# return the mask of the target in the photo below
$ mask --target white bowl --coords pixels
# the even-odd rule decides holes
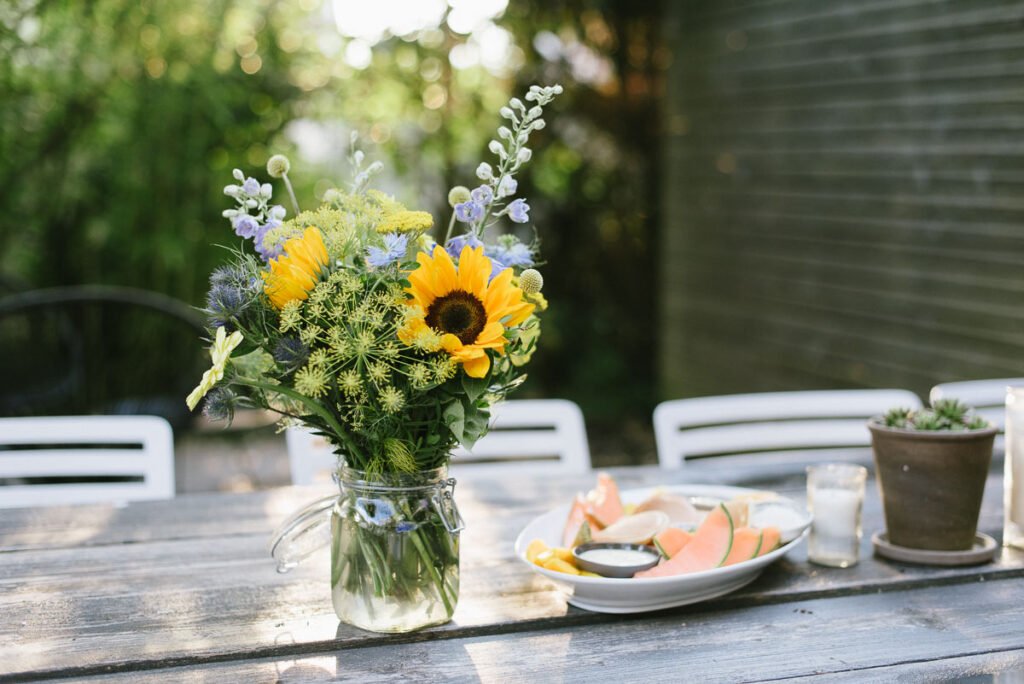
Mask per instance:
[[[793,524],[801,514],[802,522],[782,530],[783,546],[763,556],[725,567],[669,577],[619,579],[576,576],[544,569],[526,560],[525,549],[533,539],[540,539],[550,546],[560,546],[562,533],[572,504],[566,504],[537,517],[522,530],[515,542],[515,552],[518,558],[536,572],[553,582],[566,596],[569,603],[583,609],[605,613],[632,613],[650,611],[695,603],[727,594],[748,584],[758,577],[765,567],[783,556],[803,539],[811,521],[810,514],[789,499],[777,496],[768,507],[763,503],[752,505],[750,524],[754,527],[775,524],[779,505],[794,513]],[[688,497],[725,500],[739,496],[756,494],[757,490],[736,487],[705,485],[681,485],[625,490],[620,494],[624,503],[639,503],[659,489]]]

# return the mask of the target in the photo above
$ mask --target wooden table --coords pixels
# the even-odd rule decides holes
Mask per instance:
[[[955,569],[922,568],[872,558],[869,533],[882,526],[878,495],[870,482],[865,507],[865,539],[861,565],[844,571],[809,565],[802,545],[751,585],[731,595],[703,604],[635,616],[601,615],[569,607],[553,586],[513,558],[512,540],[529,519],[591,485],[591,477],[540,478],[525,476],[460,485],[456,496],[469,525],[463,536],[462,599],[451,624],[406,635],[377,635],[339,624],[331,609],[326,554],[287,575],[277,574],[266,549],[268,534],[287,513],[325,491],[311,488],[288,488],[249,494],[190,495],[171,501],[109,506],[0,510],[0,681],[70,677],[103,682],[212,681],[236,682],[351,680],[529,682],[728,681],[778,680],[828,672],[841,680],[959,677],[1024,668],[1024,553],[1005,549],[995,562],[979,567]],[[614,471],[623,487],[676,482],[701,482],[772,487],[802,499],[803,472],[719,459],[717,463],[668,474],[649,467]],[[980,528],[998,537],[1001,526],[1001,478],[995,470],[989,479]]]

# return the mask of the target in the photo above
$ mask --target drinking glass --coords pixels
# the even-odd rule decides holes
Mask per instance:
[[[825,566],[845,568],[854,565],[858,562],[862,534],[861,519],[867,471],[864,467],[850,464],[822,464],[807,467],[807,490],[808,506],[813,516],[813,521],[808,543],[808,557],[811,562]]]
[[[1003,541],[1004,545],[1024,549],[1024,387],[1008,387],[1006,398],[1004,488],[1004,520]]]

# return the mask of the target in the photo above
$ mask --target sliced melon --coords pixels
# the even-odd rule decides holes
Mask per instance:
[[[709,513],[689,542],[672,558],[651,569],[637,573],[636,578],[655,578],[702,571],[721,566],[729,555],[732,545],[734,527],[730,512],[723,503]]]
[[[780,544],[781,534],[779,528],[772,526],[763,528],[762,533],[764,534],[761,549],[757,555],[762,556],[778,548]]]
[[[741,562],[755,558],[759,553],[762,545],[763,535],[763,530],[747,527],[743,527],[735,530],[731,550],[723,565],[729,565]]]
[[[665,559],[669,559],[678,553],[692,538],[693,534],[685,530],[673,527],[670,527],[658,534],[653,539],[653,543]]]
[[[667,514],[672,524],[695,524],[701,520],[701,514],[686,497],[664,492],[657,492],[636,507],[636,513],[652,510],[658,510]]]
[[[563,546],[570,546],[578,535],[581,527],[587,520],[587,502],[582,494],[577,494],[569,513],[565,526],[563,530],[562,539]]]
[[[603,529],[592,533],[593,542],[639,544],[646,544],[656,535],[666,529],[669,525],[669,519],[667,515],[659,511],[650,511],[620,518],[617,522]]]
[[[598,473],[597,487],[588,494],[587,499],[588,506],[586,512],[596,520],[601,527],[607,527],[618,521],[624,515],[624,509],[617,485],[611,476],[606,473]]]
[[[748,499],[736,498],[729,501],[724,504],[730,514],[736,529],[748,526],[750,503]]]

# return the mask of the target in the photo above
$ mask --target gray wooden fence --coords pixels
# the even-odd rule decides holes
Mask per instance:
[[[936,381],[1016,375],[1024,373],[1024,3],[1001,0],[764,0],[756,2],[695,0],[671,4],[665,30],[674,54],[667,81],[659,352],[663,397],[810,387],[900,386],[923,392]]]

